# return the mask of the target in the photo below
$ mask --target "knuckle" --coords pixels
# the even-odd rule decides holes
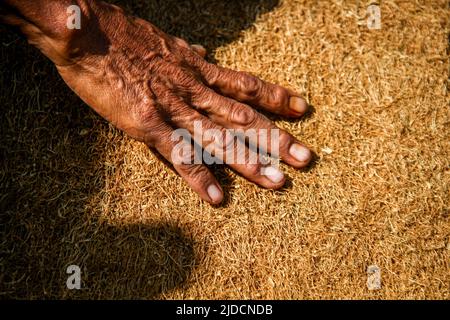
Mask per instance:
[[[289,134],[285,132],[281,131],[279,136],[278,145],[280,150],[284,152],[288,152],[287,151],[294,140],[294,138]]]
[[[192,180],[196,182],[203,182],[208,175],[208,171],[205,166],[204,166],[200,164],[195,164],[191,163],[193,164],[184,164],[179,167],[180,170],[185,174]]]
[[[236,144],[234,136],[228,133],[226,129],[223,129],[223,131],[222,135],[223,139],[222,150],[223,154],[226,154],[227,152],[234,151],[235,149],[235,144]]]
[[[226,108],[225,108],[218,102],[219,100],[215,92],[206,86],[201,84],[198,84],[193,87],[191,94],[191,99],[189,102],[196,107],[197,107],[203,111],[209,113],[215,113],[220,111],[221,115],[225,115]]]
[[[246,164],[246,171],[252,176],[257,176],[261,174],[261,163],[257,163],[255,164]]]
[[[245,126],[251,126],[256,120],[256,112],[254,111],[250,108],[244,105],[240,104],[235,104],[230,108],[232,108],[231,112],[229,114],[229,121],[233,123]]]
[[[242,92],[246,95],[248,99],[256,98],[259,94],[261,87],[261,80],[249,74],[242,72],[241,71],[240,76],[239,83],[241,91]]]
[[[230,146],[230,142],[233,142],[229,138],[229,134],[227,134],[227,130],[224,128],[219,128],[211,127],[206,129],[206,133],[203,138],[205,139],[205,143],[208,143],[207,149],[205,149],[215,155],[223,155]]]
[[[163,82],[165,86],[172,90],[180,90],[184,92],[192,92],[195,87],[199,84],[198,80],[194,71],[185,66],[183,61],[179,61],[177,60],[170,63],[162,64],[159,67],[158,73],[163,75],[163,79],[159,79],[158,78],[159,82]],[[157,82],[152,86],[158,86]]]
[[[191,49],[202,57],[204,57],[205,56],[207,52],[206,48],[201,45],[195,44],[194,44],[190,46]]]
[[[268,97],[268,103],[272,106],[276,108],[280,108],[288,104],[289,95],[287,90],[284,88],[280,86],[274,85],[270,85]]]
[[[189,44],[183,39],[176,37],[174,37],[175,41],[175,43],[182,47],[187,48],[189,48]]]
[[[220,75],[224,73],[223,72],[224,69],[215,65],[210,63],[203,60],[202,62],[201,60],[200,68],[208,85],[213,87],[218,85],[218,82],[220,78]]]

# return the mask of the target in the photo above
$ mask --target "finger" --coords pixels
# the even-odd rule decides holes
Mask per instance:
[[[220,67],[206,62],[207,61],[191,61],[199,70],[203,77],[206,84],[221,94],[242,102],[248,103],[254,107],[278,114],[291,117],[298,117],[306,113],[308,109],[308,105],[304,99],[298,94],[293,91],[278,85],[269,83],[247,73],[235,71]]]
[[[199,55],[203,58],[205,58],[206,54],[207,54],[207,50],[201,45],[197,44],[193,44],[192,46],[191,44],[191,49],[193,50]]]
[[[192,103],[201,110],[207,113],[210,119],[214,122],[225,128],[240,129],[246,134],[246,138],[256,147],[266,151],[274,157],[279,157],[285,162],[294,167],[298,168],[305,167],[311,161],[312,153],[307,147],[286,131],[279,128],[264,116],[257,112],[247,105],[222,96],[209,89],[202,91],[199,95],[192,100]]]
[[[186,41],[182,39],[177,37],[173,37],[174,41],[180,46],[184,48],[193,50],[196,53],[201,57],[203,58],[205,57],[207,53],[206,49],[202,46],[198,44],[188,45],[190,44]]]
[[[246,146],[244,142],[232,135],[231,132],[213,122],[205,116],[198,112],[178,98],[173,96],[171,103],[170,116],[172,124],[176,127],[186,129],[190,134],[192,138],[204,151],[199,150],[197,153],[201,153],[203,161],[210,153],[216,158],[211,160],[213,161],[226,164],[249,180],[261,186],[271,189],[277,189],[283,186],[285,182],[284,174],[274,165],[263,165],[259,154],[254,150]]]
[[[181,136],[172,136],[173,128],[161,121],[162,124],[157,134],[152,133],[152,136],[156,136],[156,139],[147,138],[146,142],[150,147],[154,147],[166,160],[173,164],[175,170],[202,199],[212,204],[219,204],[223,199],[223,192],[219,184],[214,176],[206,166],[200,163],[193,162],[194,156],[193,149],[190,143],[186,142]]]

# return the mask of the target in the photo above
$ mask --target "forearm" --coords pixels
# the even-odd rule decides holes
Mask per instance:
[[[77,5],[81,10],[81,12],[85,17],[91,15],[96,5],[96,0],[1,0],[0,5],[2,9],[4,23],[20,26],[25,23],[31,24],[37,28],[43,33],[49,36],[57,37],[63,34],[67,33],[67,22],[68,18],[67,9],[72,5]]]
[[[27,38],[29,42],[37,47],[48,57],[54,62],[59,65],[67,64],[71,54],[76,52],[80,42],[86,43],[83,38],[90,36],[89,33],[102,32],[98,26],[99,22],[99,13],[105,11],[106,4],[95,0],[0,0],[0,22],[17,27],[18,27]],[[68,8],[73,5],[80,7],[80,28],[70,28],[67,22],[71,19],[70,10],[68,13]]]

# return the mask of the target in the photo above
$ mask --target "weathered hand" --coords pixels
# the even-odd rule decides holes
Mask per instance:
[[[50,46],[41,41],[38,45],[56,64],[59,72],[68,85],[89,105],[119,128],[156,150],[171,163],[184,180],[206,201],[216,204],[222,201],[223,193],[214,176],[204,164],[173,162],[172,152],[177,142],[170,138],[176,128],[183,128],[193,134],[195,121],[200,121],[204,129],[216,129],[223,133],[225,129],[278,129],[272,122],[249,106],[290,117],[299,117],[307,111],[307,104],[298,94],[280,86],[268,83],[246,73],[229,70],[206,62],[203,58],[205,51],[201,46],[190,46],[183,40],[167,35],[148,22],[125,14],[120,8],[106,4],[97,4],[93,12],[84,12],[82,29],[71,31]],[[279,189],[285,182],[284,175],[276,168],[269,169],[259,161],[255,163],[235,163],[225,160],[229,166],[251,181],[267,188]],[[305,167],[311,159],[311,152],[287,132],[279,130],[279,157],[288,164],[297,168]],[[204,147],[209,143],[202,137],[197,143]],[[245,148],[247,154],[254,151]],[[248,142],[258,144],[258,140]],[[267,151],[271,152],[269,142]]]

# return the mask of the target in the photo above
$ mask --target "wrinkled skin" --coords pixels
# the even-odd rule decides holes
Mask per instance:
[[[307,104],[298,94],[280,86],[267,83],[247,73],[233,71],[210,64],[204,60],[205,50],[200,46],[191,46],[183,40],[167,35],[148,22],[125,14],[119,7],[97,2],[91,9],[83,8],[83,28],[79,30],[65,30],[62,20],[52,31],[46,32],[11,18],[10,24],[19,25],[30,41],[55,63],[60,74],[73,91],[101,115],[129,135],[153,148],[171,163],[171,151],[177,142],[171,140],[171,134],[175,128],[184,128],[192,133],[194,121],[202,121],[203,128],[214,128],[222,131],[226,128],[257,129],[275,129],[276,125],[252,108],[257,108],[289,117],[299,117],[307,111]],[[200,164],[183,164],[175,163],[174,168],[201,198],[213,204],[221,203],[223,196],[220,186],[206,165]],[[292,136],[281,129],[279,157],[288,164],[296,168],[305,167],[311,159],[311,152]],[[262,174],[262,163],[253,164],[228,164],[236,171],[251,181],[266,188],[278,189],[286,182],[282,172],[271,170],[272,175]],[[207,141],[195,141],[203,147]]]

